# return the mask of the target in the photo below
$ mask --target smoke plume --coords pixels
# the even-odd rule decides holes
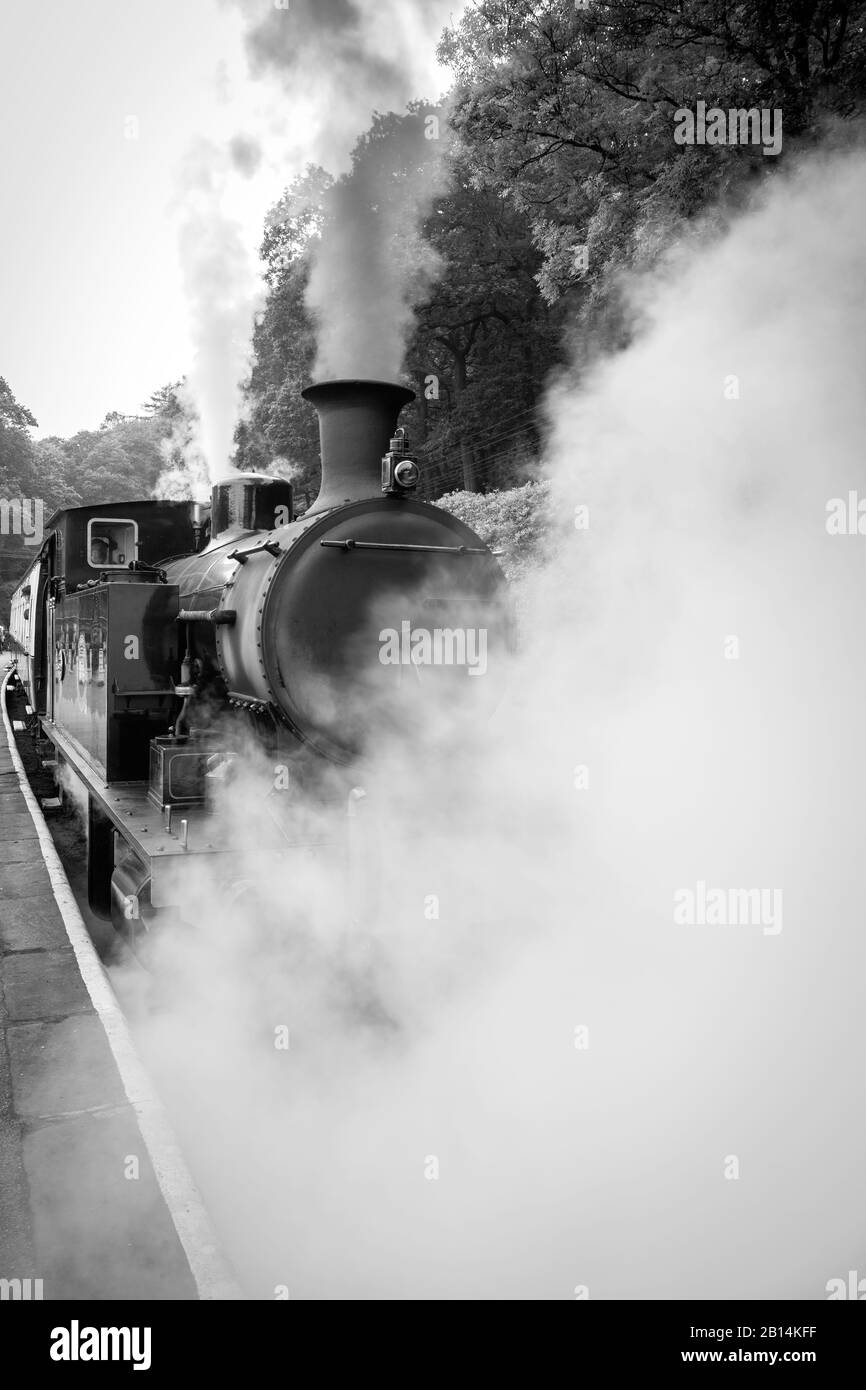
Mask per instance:
[[[436,42],[454,7],[449,3],[377,3],[373,0],[302,0],[287,7],[263,12],[258,5],[242,4],[251,21],[246,44],[255,73],[277,77],[290,104],[292,127],[283,134],[290,147],[298,146],[292,163],[314,162],[341,178],[332,191],[325,225],[315,253],[306,302],[318,326],[318,354],[314,375],[319,378],[351,376],[394,378],[400,375],[412,311],[438,273],[438,259],[420,236],[420,228],[434,197],[448,177],[444,154],[447,120],[445,105],[432,112],[429,123],[419,114],[392,128],[383,156],[351,161],[352,151],[377,112],[402,112],[420,93],[436,98],[442,74],[435,65]]]
[[[154,490],[154,498],[161,500],[194,500],[205,502],[209,499],[210,479],[207,460],[200,443],[201,429],[189,383],[183,382],[174,387],[174,394],[180,408],[171,421],[170,433],[160,441],[160,451],[163,461],[163,468]]]
[[[447,178],[443,156],[424,137],[424,116],[406,117],[401,128],[391,135],[387,153],[397,166],[392,173],[378,162],[369,168],[361,158],[350,176],[334,185],[328,196],[328,213],[314,257],[305,300],[317,326],[317,356],[313,378],[326,379],[359,376],[390,381],[400,377],[406,342],[413,323],[413,306],[422,300],[441,270],[440,259],[419,231],[439,186]],[[401,179],[396,176],[401,168],[408,171]]]
[[[207,461],[212,481],[229,473],[234,444],[234,434],[240,411],[243,382],[250,370],[254,316],[263,299],[262,279],[247,244],[242,225],[229,206],[233,172],[246,174],[257,166],[248,144],[221,146],[203,140],[187,153],[183,177],[184,197],[180,236],[180,252],[186,297],[189,304],[194,355],[186,380],[197,407],[199,437],[194,443]]]
[[[350,153],[359,135],[369,126],[374,111],[399,111],[439,79],[434,55],[438,37],[456,8],[450,0],[434,0],[430,3],[399,0],[293,0],[284,7],[263,7],[255,0],[235,0],[247,20],[247,49],[254,75],[275,77],[283,90],[293,127],[285,135],[306,161],[322,165],[335,175],[348,171]]]
[[[866,761],[860,726],[866,680],[862,630],[863,538],[827,533],[827,503],[865,486],[866,405],[859,380],[866,341],[862,255],[866,162],[860,153],[815,159],[774,179],[760,202],[714,243],[680,246],[656,275],[633,288],[643,327],[632,347],[577,384],[566,373],[550,395],[552,489],[562,522],[553,560],[524,587],[524,639],[506,699],[488,730],[463,734],[446,719],[413,744],[384,733],[372,764],[353,771],[369,794],[368,864],[385,879],[372,923],[351,925],[324,852],[267,859],[259,848],[274,770],[246,760],[225,810],[247,850],[233,903],[217,903],[204,882],[189,915],[197,927],[165,934],[152,1000],[138,1000],[138,1033],[246,1290],[252,1297],[333,1298],[823,1298],[826,1282],[863,1261],[861,1195],[866,1133],[856,1102],[864,1064],[860,808]],[[709,889],[782,891],[776,922],[677,921],[677,895]],[[289,1029],[290,1049],[274,1048],[278,1028]]]
[[[435,92],[441,77],[435,61],[436,39],[453,10],[451,3],[376,3],[372,0],[291,0],[291,4],[264,6],[256,0],[235,0],[251,69],[258,82],[246,87],[245,130],[233,129],[233,103],[242,87],[226,70],[219,77],[226,127],[187,152],[182,173],[180,251],[185,290],[190,309],[194,361],[187,376],[201,426],[194,448],[204,455],[213,481],[229,472],[244,383],[251,363],[253,326],[264,292],[256,251],[267,205],[264,189],[270,187],[270,200],[311,162],[345,177],[334,197],[333,214],[322,238],[311,276],[309,306],[320,328],[318,375],[399,375],[411,308],[436,274],[436,260],[417,232],[442,177],[442,160],[428,140],[423,162],[408,179],[392,167],[350,175],[352,150],[378,110],[399,112],[422,91]],[[402,142],[394,141],[393,158],[398,159]]]

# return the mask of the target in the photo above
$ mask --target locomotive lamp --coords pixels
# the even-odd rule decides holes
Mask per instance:
[[[407,491],[416,487],[420,479],[420,470],[416,462],[410,459],[404,459],[397,464],[394,470],[394,481],[403,490]]]
[[[405,431],[401,426],[391,438],[389,452],[382,458],[382,491],[387,495],[405,495],[415,490],[420,479],[420,470],[416,462],[408,453],[407,448],[408,442]]]

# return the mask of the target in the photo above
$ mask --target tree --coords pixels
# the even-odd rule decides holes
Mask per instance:
[[[459,490],[440,497],[437,504],[469,525],[487,545],[500,552],[500,563],[510,581],[520,579],[550,557],[551,533],[557,521],[552,510],[549,483],[527,483],[519,488],[496,491],[485,495]]]
[[[252,372],[246,387],[247,417],[239,424],[236,434],[236,467],[263,472],[278,458],[294,465],[293,482],[298,492],[310,502],[318,489],[319,470],[317,421],[313,410],[301,399],[300,392],[311,380],[315,350],[314,327],[305,302],[310,266],[310,252],[324,220],[326,194],[334,182],[325,171],[312,166],[289,187],[269,214],[261,249],[268,291],[265,309],[254,328]]]
[[[10,429],[25,430],[37,427],[38,423],[30,411],[17,401],[5,378],[0,377],[0,429]]]
[[[537,279],[550,302],[564,295],[592,321],[608,318],[607,343],[615,342],[622,330],[610,301],[616,272],[624,265],[650,262],[685,219],[713,204],[737,206],[754,180],[779,164],[756,146],[679,146],[673,140],[673,112],[705,100],[708,107],[782,109],[786,146],[810,139],[829,112],[844,118],[862,109],[866,76],[866,5],[845,0],[759,0],[749,5],[723,0],[592,0],[577,6],[570,0],[484,0],[444,35],[439,55],[451,65],[458,82],[454,119],[475,179],[527,212],[543,262]]]
[[[261,469],[279,454],[300,466],[294,483],[309,494],[317,487],[318,434],[314,412],[299,398],[313,371],[316,332],[306,302],[311,262],[335,220],[350,213],[356,234],[361,224],[384,241],[380,254],[414,311],[410,316],[405,366],[418,398],[402,417],[421,453],[428,490],[435,495],[461,481],[467,488],[515,478],[536,455],[538,439],[534,410],[546,372],[558,356],[559,314],[544,303],[534,279],[541,262],[525,216],[490,190],[474,187],[468,166],[455,159],[444,120],[441,144],[425,138],[430,104],[416,102],[403,114],[379,115],[355,147],[352,172],[335,184],[322,170],[311,170],[285,194],[270,218],[262,250],[269,289],[265,312],[255,332],[253,367],[248,387],[249,419],[237,431],[239,465]],[[369,332],[377,332],[376,311],[393,314],[393,306],[371,304]]]
[[[469,490],[514,481],[521,468],[536,457],[539,440],[535,412],[547,374],[559,357],[562,315],[544,302],[535,283],[540,261],[526,217],[490,189],[475,187],[468,164],[458,152],[452,156],[450,187],[436,202],[424,230],[442,260],[442,271],[428,297],[416,310],[417,330],[410,347],[409,362],[418,379],[422,401],[430,375],[434,377],[442,404],[428,406],[420,434],[427,439],[426,458],[435,468],[437,492],[459,485]]]
[[[0,377],[0,488],[4,497],[21,496],[33,496],[33,485],[35,480],[32,442],[27,431],[37,426],[37,421],[31,412],[17,401],[5,378]]]
[[[31,412],[17,401],[5,378],[0,377],[0,498],[6,502],[22,503],[28,499],[34,501],[43,495],[37,480],[38,472],[34,463],[34,447],[27,430],[37,426],[37,421]],[[23,535],[8,534],[4,531],[0,537],[0,621],[4,621],[9,599],[19,576],[33,553],[33,549],[25,547]]]
[[[98,433],[82,432],[71,441],[70,473],[83,504],[99,501],[119,501],[151,497],[164,463],[160,442],[165,432],[155,420],[126,420]]]
[[[182,381],[178,381],[166,385],[152,392],[147,401],[143,403],[141,408],[147,416],[170,420],[177,418],[182,413],[184,408],[181,402],[181,394],[186,384]]]
[[[40,480],[41,493],[45,500],[47,516],[59,509],[80,505],[81,496],[71,479],[67,455],[63,446],[65,442],[54,437],[33,442],[33,453],[36,472]]]

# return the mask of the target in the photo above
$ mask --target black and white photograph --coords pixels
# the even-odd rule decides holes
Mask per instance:
[[[834,1374],[864,1333],[859,1315],[830,1305],[866,1300],[866,643],[866,3],[858,0],[294,0],[4,0],[0,28],[0,1326],[34,1374],[228,1372],[229,1326],[273,1349],[311,1324],[296,1302],[570,1302],[569,1341],[644,1373],[703,1363],[807,1363]],[[174,1335],[207,1326],[207,1362]]]

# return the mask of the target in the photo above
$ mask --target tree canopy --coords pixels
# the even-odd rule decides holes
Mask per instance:
[[[30,434],[38,425],[32,412],[18,402],[5,379],[0,378],[0,498],[8,502],[42,501],[45,521],[57,509],[90,503],[151,497],[162,472],[170,463],[168,445],[179,408],[174,394],[175,386],[154,394],[159,402],[147,416],[132,418],[110,411],[98,430],[82,430],[66,440],[55,436],[34,440]],[[0,536],[0,611],[5,612],[15,583],[34,554],[34,547],[25,545],[23,536],[12,534]]]
[[[467,493],[511,489],[510,514],[530,504],[513,490],[539,477],[543,442],[538,409],[546,381],[560,363],[582,364],[626,344],[633,330],[621,291],[623,272],[647,268],[682,234],[723,224],[791,155],[828,136],[843,142],[863,110],[866,81],[866,0],[475,0],[443,35],[438,53],[453,75],[452,91],[438,108],[419,98],[403,112],[380,112],[355,145],[350,173],[339,179],[312,165],[288,187],[268,216],[260,249],[267,298],[254,330],[252,360],[234,458],[237,467],[291,473],[302,508],[318,488],[318,434],[315,413],[299,396],[315,370],[318,325],[310,305],[311,274],[324,237],[362,226],[379,236],[381,259],[402,272],[409,301],[403,374],[418,398],[404,414],[430,499],[457,493],[471,513]],[[195,447],[195,411],[182,382],[153,390],[134,418],[110,411],[98,430],[82,430],[70,438],[33,439],[36,418],[0,376],[0,497],[43,497],[47,514],[58,506],[153,495],[189,496],[206,469]],[[677,111],[710,108],[782,112],[782,150],[768,155],[761,143],[683,144],[673,138]],[[19,537],[0,538],[1,575],[22,555]],[[371,332],[382,306],[370,305]]]

